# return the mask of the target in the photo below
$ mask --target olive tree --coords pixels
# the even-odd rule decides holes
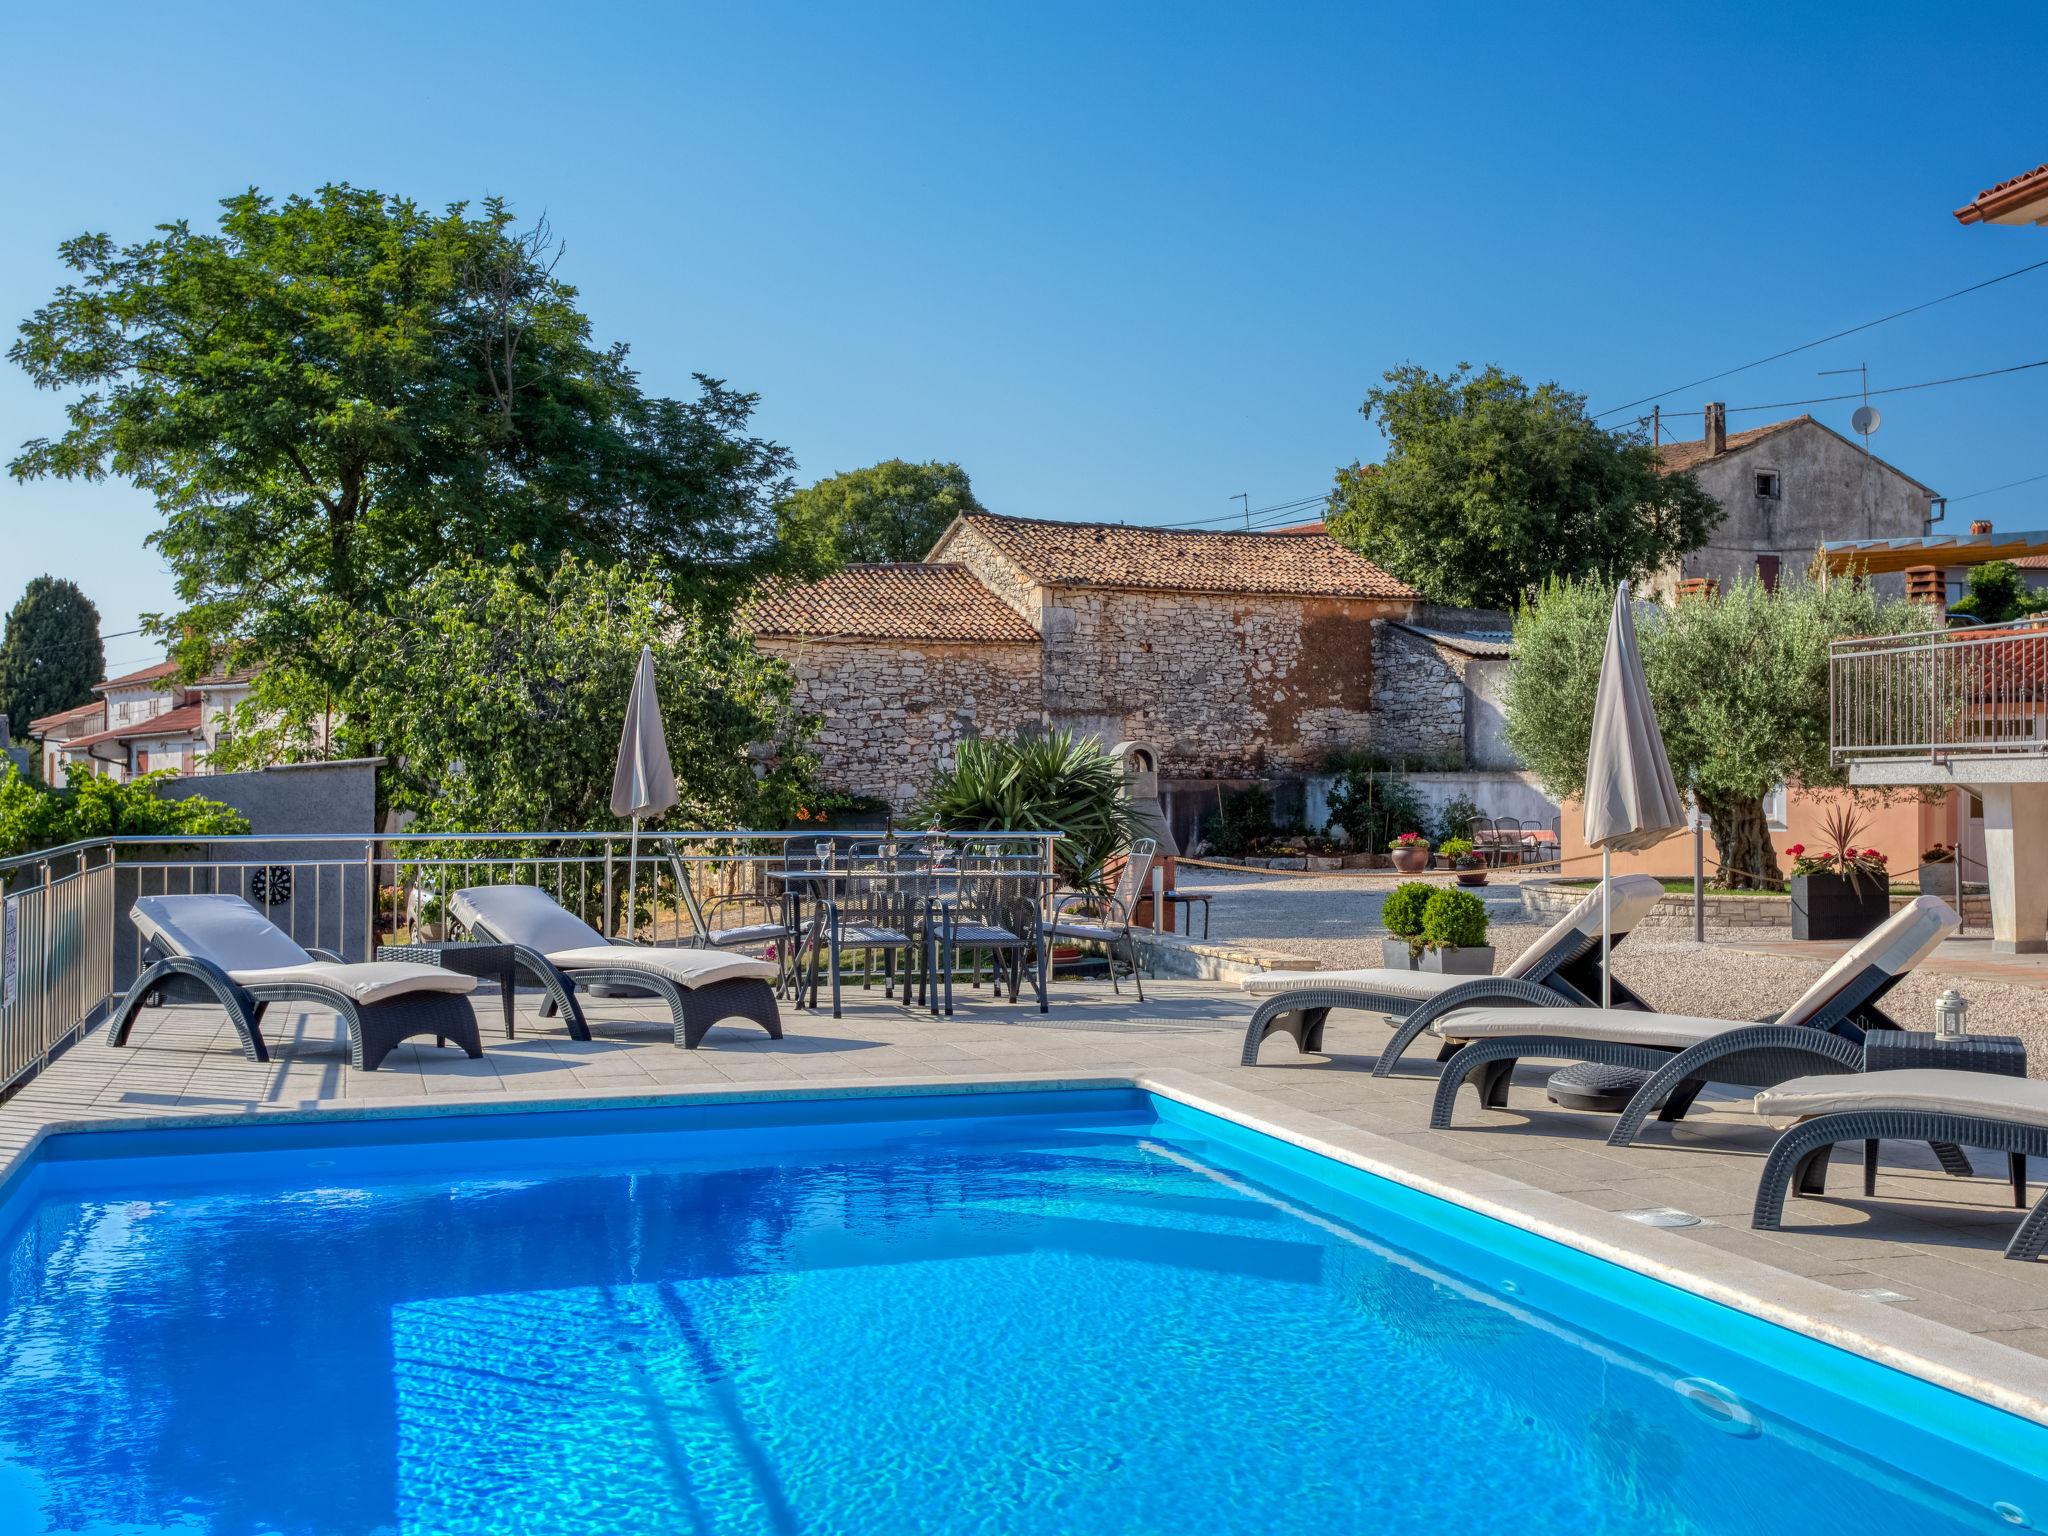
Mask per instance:
[[[1775,884],[1781,879],[1762,800],[1781,782],[1822,788],[1843,783],[1829,756],[1828,647],[1837,638],[1925,630],[1933,621],[1923,605],[1879,598],[1865,583],[1842,579],[1825,586],[1794,582],[1772,590],[1744,581],[1719,597],[1690,597],[1671,605],[1645,604],[1636,616],[1644,669],[1674,775],[1706,813],[1726,883],[1739,888]],[[1580,796],[1585,787],[1590,731],[1613,594],[1604,581],[1554,580],[1518,612],[1505,696],[1508,742],[1550,794],[1562,799]]]

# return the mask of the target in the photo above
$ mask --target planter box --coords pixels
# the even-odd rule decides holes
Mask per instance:
[[[1422,951],[1418,969],[1428,973],[1467,975],[1492,975],[1494,960],[1494,947],[1490,945],[1479,946],[1427,948]]]
[[[1404,971],[1417,969],[1417,959],[1411,952],[1408,941],[1404,938],[1387,937],[1382,940],[1383,968]]]
[[[1888,877],[1864,875],[1857,883],[1838,873],[1794,877],[1790,882],[1792,936],[1796,941],[1858,939],[1871,933],[1889,917],[1891,909]]]
[[[1369,868],[1373,867],[1374,859],[1372,855],[1364,853],[1346,853],[1341,858],[1341,867],[1348,870]]]

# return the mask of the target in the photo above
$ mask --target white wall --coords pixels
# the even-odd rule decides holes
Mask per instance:
[[[1558,813],[1558,805],[1545,795],[1530,775],[1501,771],[1411,773],[1403,776],[1433,812],[1463,794],[1476,803],[1484,815],[1492,818],[1509,817],[1551,825]],[[1328,795],[1335,782],[1334,776],[1319,776],[1306,779],[1304,820],[1311,829],[1320,830],[1329,819]]]

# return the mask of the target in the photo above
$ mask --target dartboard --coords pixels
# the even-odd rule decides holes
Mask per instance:
[[[250,891],[253,902],[267,906],[276,906],[288,902],[292,897],[293,877],[289,866],[269,866],[256,870],[250,877]]]

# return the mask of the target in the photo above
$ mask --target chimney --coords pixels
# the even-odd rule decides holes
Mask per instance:
[[[1935,620],[1938,625],[1946,622],[1946,592],[1944,574],[1940,567],[1923,565],[1910,567],[1904,571],[1906,596],[1909,601],[1924,602],[1933,608]]]
[[[1970,523],[1970,533],[1974,535],[1990,535],[1993,531],[1993,522],[1985,519],[1976,519]]]
[[[1726,451],[1726,437],[1725,402],[1713,402],[1705,407],[1705,425],[1704,436],[1708,457],[1716,456]]]

